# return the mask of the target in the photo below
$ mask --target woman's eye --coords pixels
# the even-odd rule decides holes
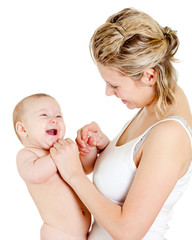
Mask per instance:
[[[111,85],[112,88],[115,89],[118,87],[116,86]]]
[[[109,87],[113,88],[114,89],[115,89],[119,86],[110,85],[112,84],[107,83]]]

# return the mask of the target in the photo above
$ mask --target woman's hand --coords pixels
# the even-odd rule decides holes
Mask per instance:
[[[103,151],[101,150],[105,149],[109,142],[109,140],[107,137],[101,130],[97,123],[93,122],[91,123],[86,125],[80,129],[78,130],[77,135],[76,141],[78,145],[80,153],[83,155],[88,155],[92,149],[93,151],[96,147],[98,151]]]
[[[50,150],[50,154],[57,167],[60,174],[65,181],[69,184],[71,178],[75,175],[84,175],[84,172],[80,161],[79,156],[78,148],[75,142],[74,142],[69,138],[66,139],[58,140]]]

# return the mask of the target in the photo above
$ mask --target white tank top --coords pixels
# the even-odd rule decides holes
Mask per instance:
[[[160,123],[165,121],[174,120],[181,124],[187,132],[192,144],[192,132],[184,119],[176,116],[173,116],[160,121],[153,125],[148,129],[140,136],[125,144],[120,146],[116,146],[117,141],[123,132],[127,127],[131,121],[128,122],[122,130],[117,136],[107,147],[100,155],[97,160],[94,168],[93,177],[93,182],[99,191],[106,197],[112,201],[120,205],[123,205],[135,175],[137,169],[134,160],[134,156],[141,145],[149,134],[153,127]],[[172,213],[172,209],[177,201],[181,196],[185,190],[189,182],[190,177],[192,172],[192,163],[191,163],[185,175],[177,181],[176,185],[167,199],[153,224],[143,239],[144,240],[164,240],[164,236],[168,228],[168,224],[167,224],[171,217]],[[88,240],[112,240],[111,236],[95,221],[93,225],[92,229],[89,235]]]

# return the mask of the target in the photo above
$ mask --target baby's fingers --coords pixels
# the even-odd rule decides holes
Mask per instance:
[[[97,142],[95,138],[91,136],[89,137],[87,142],[89,146],[93,147],[97,145]]]
[[[87,141],[88,135],[89,132],[95,132],[95,134],[98,130],[98,126],[97,123],[93,122],[91,123],[86,125],[82,128],[80,129],[81,131],[80,130],[81,139],[85,141],[86,139]]]

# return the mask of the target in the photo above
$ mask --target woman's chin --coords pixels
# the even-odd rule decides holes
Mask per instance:
[[[127,108],[131,109],[135,109],[137,107],[135,105],[127,101],[123,100],[121,101],[125,104]]]

